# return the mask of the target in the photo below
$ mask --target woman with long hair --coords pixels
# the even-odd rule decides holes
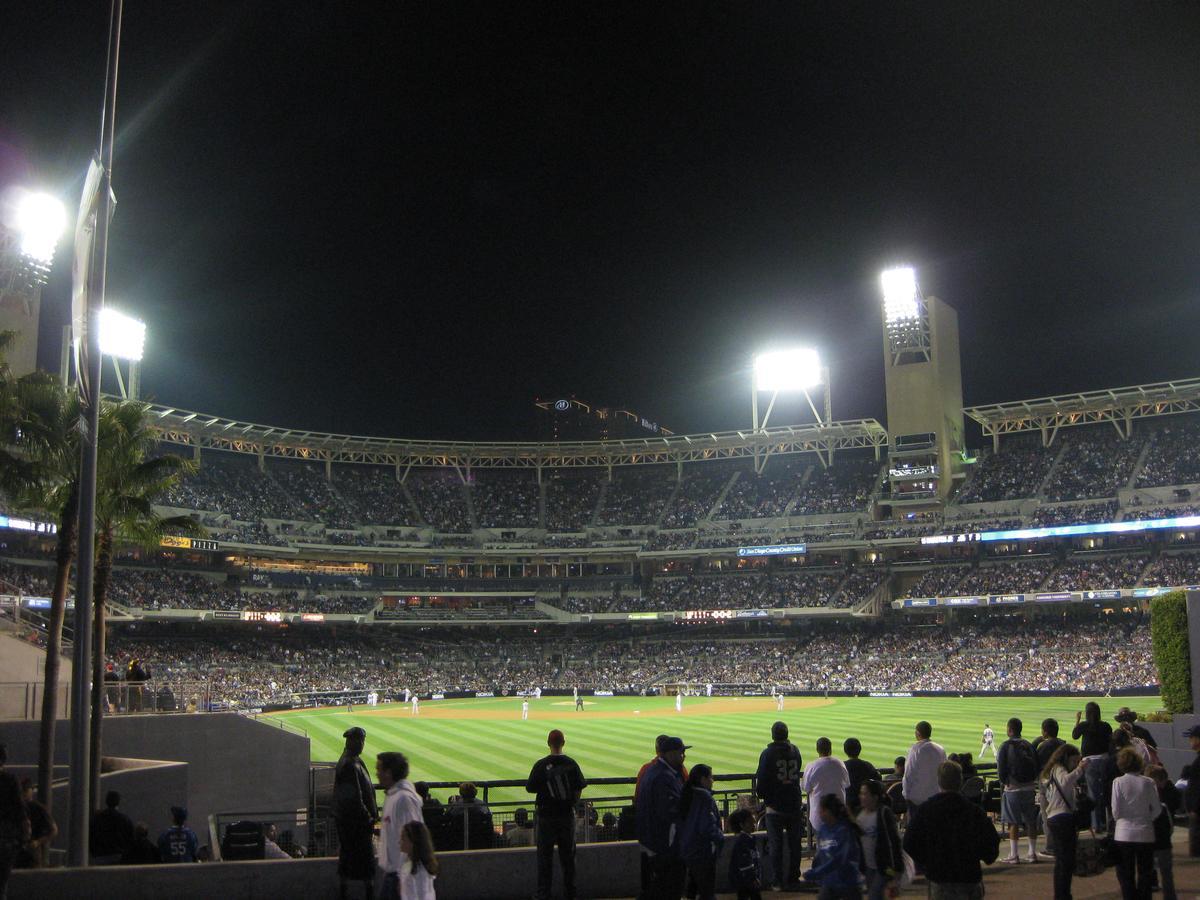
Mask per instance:
[[[713,775],[711,766],[700,764],[693,767],[683,788],[680,800],[680,824],[676,836],[676,846],[679,858],[684,862],[691,880],[697,889],[698,900],[715,900],[716,876],[716,865],[724,840],[720,814],[711,792],[713,787]]]
[[[1104,832],[1107,821],[1107,805],[1105,798],[1104,771],[1101,758],[1109,754],[1112,726],[1102,720],[1099,704],[1088,702],[1082,715],[1078,711],[1071,738],[1081,741],[1080,746],[1082,756],[1090,761],[1086,781],[1088,793],[1093,801],[1092,826],[1098,834]]]
[[[881,781],[871,779],[862,784],[859,791],[860,811],[855,820],[861,832],[861,847],[865,873],[868,900],[882,900],[886,897],[898,897],[898,877],[904,870],[901,842],[896,816],[886,801]]]
[[[820,886],[818,900],[862,900],[860,866],[862,853],[860,845],[860,830],[841,798],[836,794],[827,794],[821,797],[819,811],[821,823],[817,833],[817,851],[812,867],[804,873],[804,880],[817,882]]]
[[[434,850],[431,835],[427,827],[420,821],[410,821],[401,828],[400,847],[404,860],[401,866],[399,880],[401,900],[436,900],[434,881],[439,871],[439,866]]]
[[[1041,809],[1046,821],[1047,829],[1052,837],[1055,855],[1053,878],[1055,900],[1071,900],[1071,887],[1077,856],[1078,831],[1075,818],[1076,804],[1076,786],[1090,766],[1088,760],[1081,757],[1079,749],[1070,744],[1063,744],[1054,751],[1042,771],[1039,780],[1039,795]]]

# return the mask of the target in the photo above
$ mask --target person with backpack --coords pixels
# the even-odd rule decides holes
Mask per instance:
[[[1033,863],[1049,859],[1037,852],[1038,813],[1035,801],[1039,771],[1036,753],[1031,744],[1021,736],[1024,723],[1015,717],[1009,720],[1007,726],[1008,738],[1000,748],[997,761],[998,777],[1004,786],[1001,807],[1001,822],[1008,826],[1010,853],[1002,862],[1013,865],[1019,863],[1018,846],[1020,829],[1023,824],[1027,830],[1028,851],[1027,862]]]
[[[786,723],[777,720],[771,727],[772,742],[761,752],[755,783],[757,794],[764,802],[766,827],[774,886],[781,889],[798,882],[801,862],[801,848],[804,826],[801,786],[803,771],[801,753],[789,740],[789,731]],[[787,835],[787,860],[785,868],[784,855],[784,833],[786,829]]]
[[[861,900],[862,856],[859,828],[841,798],[835,793],[821,795],[819,803],[820,825],[817,832],[817,850],[812,867],[803,873],[804,880],[820,884],[819,900]]]

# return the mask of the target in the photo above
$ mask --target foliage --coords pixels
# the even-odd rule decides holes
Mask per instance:
[[[1174,591],[1154,598],[1151,602],[1151,628],[1154,658],[1158,670],[1162,696],[1166,710],[1171,713],[1188,713],[1193,710],[1188,629],[1185,591]]]

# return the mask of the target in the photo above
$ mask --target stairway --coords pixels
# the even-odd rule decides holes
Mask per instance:
[[[744,473],[741,471],[735,471],[719,493],[711,507],[703,517],[703,521],[711,521],[716,515],[720,509],[728,493],[732,487]]]

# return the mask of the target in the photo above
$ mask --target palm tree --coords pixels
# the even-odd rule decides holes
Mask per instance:
[[[113,567],[115,547],[118,541],[139,544],[148,548],[158,547],[163,536],[169,532],[199,534],[204,530],[189,517],[160,517],[152,504],[182,477],[195,471],[194,462],[172,454],[151,456],[158,439],[147,418],[147,405],[137,401],[106,402],[101,410],[96,503],[96,555],[93,597],[94,614],[91,709],[91,795],[95,803],[100,797],[101,740],[102,736],[106,634],[106,598]]]
[[[0,440],[0,487],[19,509],[44,511],[57,522],[56,551],[56,570],[47,636],[38,767],[38,799],[48,807],[51,801],[58,688],[62,649],[62,635],[67,595],[76,548],[78,517],[78,490],[80,406],[77,397],[52,376],[38,371],[6,385],[11,402],[5,405],[4,440]]]

